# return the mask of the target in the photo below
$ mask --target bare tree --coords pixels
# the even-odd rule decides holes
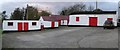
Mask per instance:
[[[88,11],[93,11],[94,10],[94,6],[90,5],[89,4]]]
[[[76,12],[85,11],[86,9],[86,5],[83,3],[79,3],[68,7],[64,7],[59,13],[61,14],[59,15],[68,15],[74,12]]]

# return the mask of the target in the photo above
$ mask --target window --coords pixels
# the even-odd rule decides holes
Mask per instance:
[[[79,17],[76,17],[76,21],[79,21]]]
[[[36,25],[36,22],[32,22],[32,25]]]
[[[118,22],[120,22],[120,19],[118,19]]]
[[[107,20],[113,20],[113,18],[107,18]]]
[[[13,22],[8,22],[8,26],[13,26]]]

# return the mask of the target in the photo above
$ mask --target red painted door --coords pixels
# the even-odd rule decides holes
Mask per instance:
[[[18,31],[22,31],[22,22],[18,22]]]
[[[24,22],[24,31],[27,31],[28,29],[28,22]]]
[[[54,28],[54,24],[55,25],[53,21],[51,23],[51,27]]]
[[[44,29],[44,25],[41,25],[41,30],[43,30]]]
[[[89,26],[97,26],[97,17],[90,17],[89,20]]]
[[[61,20],[58,20],[59,24],[58,22],[58,25],[61,25]]]

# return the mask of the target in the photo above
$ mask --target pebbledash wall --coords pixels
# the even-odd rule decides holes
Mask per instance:
[[[77,25],[80,26],[78,25],[83,26],[103,26],[103,25],[106,19],[107,20],[113,20],[115,26],[117,26],[117,18],[118,18],[116,14],[82,14],[78,15],[70,15],[69,18],[69,24],[67,24],[73,26]]]
[[[24,31],[33,30],[37,30],[41,29],[41,26],[39,21],[29,20],[4,20],[3,23],[3,31]]]

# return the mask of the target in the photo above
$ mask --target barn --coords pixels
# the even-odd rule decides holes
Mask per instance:
[[[98,13],[94,12],[86,12],[88,13],[84,12],[75,13],[69,16],[69,24],[67,25],[72,26],[103,26],[104,22],[107,20],[112,20],[113,21],[115,26],[117,26],[117,18],[116,11],[105,11],[101,12],[96,12]]]
[[[39,20],[40,21],[42,22],[40,22],[43,28],[55,28],[59,26],[58,23],[58,21],[55,21],[53,17],[45,16],[41,16]]]
[[[54,18],[56,22],[57,20],[59,23],[59,25],[64,26],[68,25],[69,21],[69,16],[56,15],[50,15],[50,17]]]
[[[41,29],[39,21],[29,20],[4,20],[3,23],[3,31],[22,31],[35,30],[40,30]]]

